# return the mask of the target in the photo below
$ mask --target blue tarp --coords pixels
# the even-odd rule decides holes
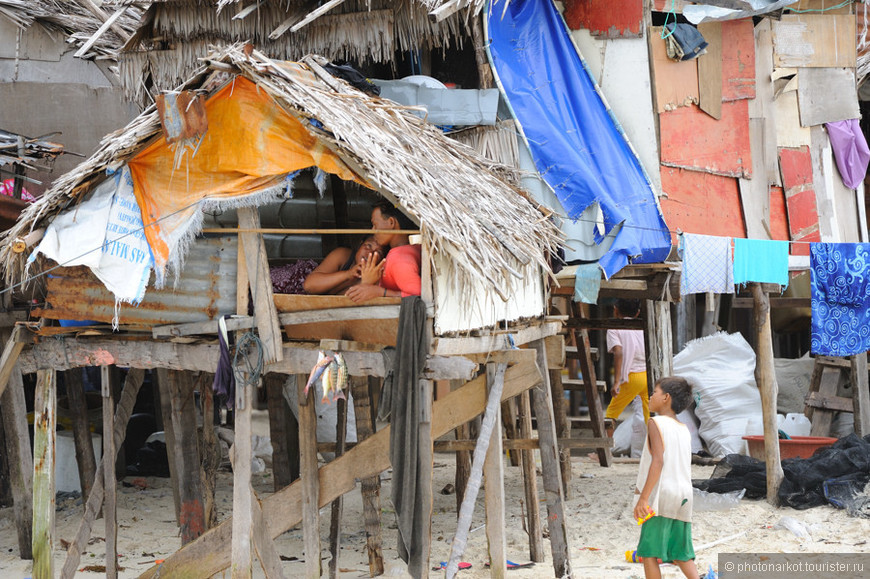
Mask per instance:
[[[652,263],[664,261],[670,251],[671,239],[648,180],[637,157],[597,91],[596,86],[572,42],[564,20],[550,0],[511,0],[503,16],[504,0],[492,7],[487,24],[488,48],[490,59],[506,98],[527,139],[539,173],[554,190],[568,217],[575,220],[592,202],[599,201],[603,213],[607,232],[618,223],[625,222],[611,249],[599,262],[608,278],[629,263]]]

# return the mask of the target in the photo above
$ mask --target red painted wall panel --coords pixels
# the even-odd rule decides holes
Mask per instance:
[[[750,178],[752,173],[752,165],[749,134],[748,100],[743,99],[722,104],[721,120],[716,120],[694,105],[660,113],[661,161],[663,165],[692,169],[726,176]]]
[[[607,38],[642,37],[643,21],[643,0],[565,0],[564,18],[570,29],[588,29],[593,36]]]
[[[722,91],[723,102],[735,100],[755,98],[755,45],[754,28],[752,19],[742,19],[722,22],[722,74],[723,78]]]
[[[788,218],[789,233],[792,241],[801,241],[805,242],[820,241],[816,196],[813,187],[812,164],[810,151],[808,145],[798,148],[779,148],[779,158]],[[792,253],[796,255],[808,255],[809,247],[806,243],[792,244]]]
[[[784,195],[781,187],[770,186],[770,230],[772,239],[790,241],[788,225],[786,204]]]
[[[735,237],[747,237],[743,218],[737,179],[701,172],[665,167],[661,167],[662,190],[664,194],[660,200],[666,223],[672,231],[679,228],[683,232]]]

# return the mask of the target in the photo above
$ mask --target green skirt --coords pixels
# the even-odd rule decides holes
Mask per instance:
[[[667,563],[675,561],[689,561],[696,558],[692,544],[691,523],[659,516],[654,516],[642,525],[640,538],[637,550],[638,557],[656,557]]]

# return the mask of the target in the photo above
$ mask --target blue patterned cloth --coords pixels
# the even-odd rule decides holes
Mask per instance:
[[[723,294],[730,294],[734,292],[731,238],[693,234],[682,234],[681,239],[681,251],[683,263],[683,269],[681,277],[681,295],[709,292]]]
[[[574,301],[590,304],[597,304],[601,281],[601,269],[598,263],[580,264],[575,273],[574,296]]]
[[[814,243],[810,245],[811,263],[812,323],[811,350],[815,355],[850,356],[870,350],[870,243]]]
[[[785,241],[734,238],[734,266],[733,280],[735,284],[744,284],[748,282],[773,283],[783,286],[788,286],[788,259],[789,243]]]

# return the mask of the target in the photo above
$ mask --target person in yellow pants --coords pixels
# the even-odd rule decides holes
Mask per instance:
[[[650,419],[649,399],[646,370],[646,356],[643,332],[639,330],[607,330],[607,347],[614,357],[614,384],[611,401],[607,408],[605,415],[605,419],[616,420],[624,410],[636,397],[640,398],[643,411],[643,426]],[[615,316],[619,318],[635,318],[639,314],[640,305],[638,300],[618,300],[615,309]],[[632,455],[636,449],[639,456],[646,433],[642,425],[635,425],[632,435]],[[612,431],[607,433],[612,437]]]

